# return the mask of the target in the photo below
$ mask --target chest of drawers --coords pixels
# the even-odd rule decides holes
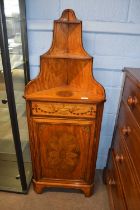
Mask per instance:
[[[81,21],[78,20],[72,10],[65,10],[62,15],[62,17],[54,22],[54,28],[53,43],[51,48],[48,52],[41,56],[40,67],[40,73],[38,77],[30,82],[26,87],[25,92],[25,97],[27,104],[27,113],[30,137],[30,143],[33,171],[33,180],[34,188],[37,193],[41,193],[45,187],[60,187],[81,189],[87,197],[93,194],[94,177],[98,147],[102,115],[105,98],[104,88],[92,77],[92,57],[87,54],[83,48],[82,43],[82,38]]]
[[[109,151],[108,162],[105,171],[105,178],[108,188],[109,195],[111,207],[111,209],[116,210],[140,210],[140,69],[125,69],[125,79],[124,86],[117,123],[113,138],[112,145]]]

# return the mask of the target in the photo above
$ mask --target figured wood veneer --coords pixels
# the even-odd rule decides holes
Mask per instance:
[[[34,188],[37,193],[41,193],[45,187],[60,187],[80,189],[88,196],[93,195],[94,177],[98,147],[104,101],[105,101],[105,93],[104,89],[94,78],[92,74],[93,62],[93,58],[84,50],[82,42],[82,22],[76,18],[75,13],[71,10],[65,10],[59,20],[54,21],[53,41],[50,50],[40,57],[40,74],[26,86],[24,96],[27,103],[27,113],[30,138],[30,143],[33,171],[33,178]]]

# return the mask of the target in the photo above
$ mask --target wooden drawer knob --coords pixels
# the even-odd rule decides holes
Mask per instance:
[[[116,184],[114,179],[112,179],[110,178],[108,182],[109,185],[115,185]]]
[[[124,158],[122,154],[119,155],[118,153],[115,158],[117,162],[121,162],[125,159]]]
[[[124,136],[127,135],[128,136],[131,132],[131,128],[128,126],[126,126],[122,128],[122,132]]]
[[[132,97],[133,96],[129,96],[127,100],[128,105],[131,106],[136,106],[138,102],[138,100],[136,96]]]

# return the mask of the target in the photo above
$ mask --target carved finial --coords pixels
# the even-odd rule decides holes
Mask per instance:
[[[71,9],[67,9],[63,11],[61,16],[59,20],[60,21],[79,21],[76,17],[75,12]]]

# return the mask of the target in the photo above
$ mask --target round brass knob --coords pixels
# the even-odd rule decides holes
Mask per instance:
[[[131,128],[129,126],[125,126],[122,128],[122,132],[124,136],[127,135],[128,136],[131,132]]]
[[[136,106],[138,102],[138,100],[136,96],[132,97],[133,96],[129,96],[127,100],[128,105],[131,106]]]

